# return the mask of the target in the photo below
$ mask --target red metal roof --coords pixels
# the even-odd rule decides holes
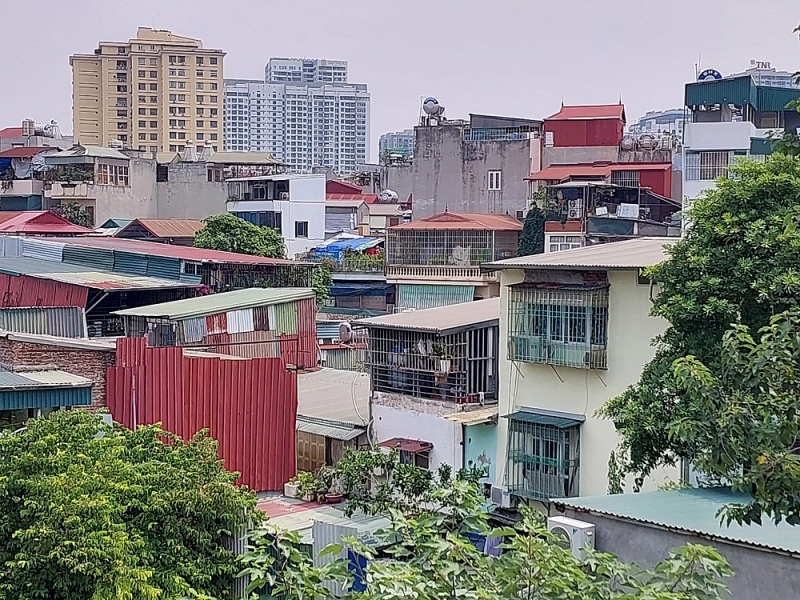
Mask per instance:
[[[515,218],[508,215],[469,213],[455,213],[446,212],[391,227],[390,229],[407,229],[411,230],[424,229],[484,230],[505,231],[522,231],[522,223]]]
[[[0,233],[16,233],[58,235],[78,235],[91,233],[92,230],[74,224],[60,216],[48,211],[0,211]]]
[[[339,200],[359,200],[369,204],[377,203],[378,198],[376,194],[366,194],[356,193],[352,194],[334,193],[326,193],[326,200],[330,200],[334,201]]]
[[[98,248],[115,249],[124,251],[176,258],[192,261],[202,262],[280,265],[298,264],[296,261],[270,258],[185,246],[166,244],[156,244],[146,241],[121,238],[95,237],[78,237],[60,239],[56,238],[52,240],[66,243]]]
[[[123,237],[121,234],[137,224],[150,232],[153,236],[161,238],[194,238],[199,230],[203,228],[205,224],[202,220],[188,219],[136,219],[116,233],[116,237]]]
[[[552,165],[538,172],[532,174],[526,179],[538,181],[563,181],[573,177],[607,177],[614,171],[640,171],[667,170],[671,168],[671,163],[592,163],[590,164],[558,165]]]
[[[584,120],[607,119],[620,119],[625,121],[624,105],[622,103],[609,105],[586,105],[562,106],[560,111],[546,118],[545,121],[550,120]]]
[[[380,447],[396,448],[396,449],[412,453],[426,452],[433,448],[433,444],[429,442],[402,438],[393,438],[380,443],[379,444]]]
[[[8,127],[0,130],[0,138],[5,137],[22,137],[23,131],[22,127]]]
[[[57,148],[47,147],[14,147],[1,152],[0,153],[0,158],[29,158],[47,150],[58,150]]]
[[[328,180],[326,183],[326,193],[339,194],[362,194],[362,188],[355,184],[349,182],[337,180]]]

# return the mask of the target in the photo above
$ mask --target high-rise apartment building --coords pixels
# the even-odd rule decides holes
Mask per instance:
[[[386,151],[390,151],[398,152],[405,155],[410,155],[413,153],[415,137],[414,129],[407,129],[402,131],[385,133],[379,137],[379,152],[382,158]]]
[[[348,79],[348,66],[346,61],[334,61],[319,59],[277,58],[271,58],[265,68],[265,81],[295,83],[299,82],[308,83],[346,83]]]
[[[303,59],[271,59],[266,68],[267,80],[225,80],[225,149],[230,150],[269,152],[298,172],[309,172],[315,167],[329,167],[341,173],[349,173],[368,161],[370,97],[366,84],[347,84],[347,62]]]
[[[140,27],[136,37],[125,42],[101,42],[93,54],[77,54],[70,57],[73,74],[73,127],[75,142],[84,145],[107,145],[113,140],[118,140],[126,147],[152,152],[182,151],[189,139],[200,145],[209,140],[215,149],[222,147],[223,131],[223,51],[204,48],[201,41],[173,34],[169,31]]]

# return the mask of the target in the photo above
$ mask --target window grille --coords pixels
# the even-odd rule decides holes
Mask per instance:
[[[495,399],[497,391],[497,326],[464,331],[454,334],[441,336],[429,333],[383,328],[370,328],[367,358],[367,365],[371,374],[373,391],[398,393],[414,397],[462,403],[473,403]]]
[[[640,187],[639,171],[612,171],[611,176],[611,183],[617,185],[627,187]]]
[[[387,265],[425,265],[476,266],[493,261],[516,256],[518,241],[518,232],[501,232],[474,230],[463,230],[402,229],[387,231]]]
[[[729,172],[729,168],[732,162],[732,153],[727,151],[707,151],[707,152],[686,153],[686,179],[692,181],[713,181],[720,177],[728,177]]]
[[[579,492],[580,427],[559,428],[553,425],[517,420],[512,417],[509,421],[507,467],[507,479],[509,494],[539,500],[577,496]]]
[[[537,288],[530,286],[510,287],[509,304],[509,358],[516,361],[582,368],[607,369],[607,352],[608,288],[586,290]]]

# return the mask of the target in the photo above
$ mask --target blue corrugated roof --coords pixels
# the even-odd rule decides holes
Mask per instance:
[[[793,526],[783,522],[778,525],[766,520],[762,525],[738,525],[733,523],[729,526],[721,523],[717,514],[725,505],[733,503],[748,503],[751,499],[747,495],[733,492],[727,488],[699,488],[694,489],[647,492],[642,493],[560,499],[565,506],[592,513],[607,515],[638,522],[750,545],[796,553],[800,553],[800,526]]]
[[[0,410],[16,410],[30,408],[51,408],[63,406],[83,406],[91,404],[92,394],[92,381],[88,379],[62,371],[44,371],[17,373],[16,372],[0,371]]]

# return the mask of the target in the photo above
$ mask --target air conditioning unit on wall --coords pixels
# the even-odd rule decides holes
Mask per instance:
[[[595,545],[595,525],[591,523],[586,522],[561,516],[556,516],[547,518],[547,530],[559,537],[562,545],[565,549],[570,549],[572,553],[578,560],[583,561],[586,557],[586,549],[594,549]]]
[[[492,486],[491,487],[491,502],[501,508],[512,508],[513,505],[512,500],[507,488],[503,486]]]

